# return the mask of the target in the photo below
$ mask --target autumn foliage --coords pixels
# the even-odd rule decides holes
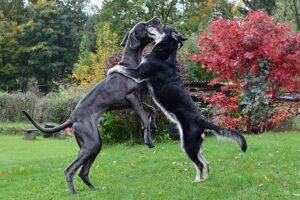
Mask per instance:
[[[223,88],[223,92],[232,89],[230,93],[234,96],[229,97],[219,93],[207,100],[223,108],[225,107],[227,113],[238,109],[241,103],[246,100],[252,104],[257,104],[256,108],[272,101],[283,90],[291,92],[300,91],[300,32],[292,32],[290,27],[283,23],[277,23],[273,17],[269,16],[263,12],[250,12],[246,19],[240,18],[230,20],[218,19],[209,27],[208,31],[199,35],[197,44],[199,47],[199,53],[190,56],[193,61],[200,62],[205,69],[216,74],[216,78],[211,81],[211,85],[220,82],[224,82],[229,83],[227,87]],[[255,106],[250,106],[246,113],[249,119],[255,110]],[[263,103],[259,104],[260,100]],[[250,123],[248,118],[248,125]]]
[[[117,37],[115,33],[114,34],[108,24],[105,24],[102,31],[101,29],[97,34],[97,48],[95,53],[91,52],[83,52],[79,59],[78,63],[75,64],[75,68],[73,72],[72,77],[77,83],[80,89],[91,89],[94,85],[105,77],[106,67],[107,62],[111,55],[116,51],[117,41]]]

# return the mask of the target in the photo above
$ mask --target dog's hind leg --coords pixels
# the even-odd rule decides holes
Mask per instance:
[[[143,102],[142,103],[143,107],[146,112],[148,112],[150,119],[150,125],[151,131],[156,132],[157,132],[157,128],[155,120],[156,120],[157,113],[155,108]]]
[[[126,98],[131,104],[133,108],[138,115],[141,121],[142,121],[144,132],[144,140],[145,144],[147,144],[149,148],[151,148],[155,147],[152,140],[150,128],[150,124],[149,119],[143,107],[139,97],[137,94],[132,93],[128,95],[127,94]]]
[[[66,168],[65,173],[66,178],[68,185],[70,193],[75,194],[76,192],[73,181],[73,178],[77,170],[89,157],[89,155],[84,151],[80,150],[78,155],[76,159],[72,162],[70,166]]]
[[[208,179],[209,171],[209,164],[207,160],[206,160],[204,156],[201,147],[200,150],[198,154],[198,157],[201,163],[202,161],[203,165],[203,171],[202,176],[203,180],[204,180]]]
[[[199,159],[199,155],[200,147],[201,144],[195,144],[196,140],[192,141],[191,139],[191,142],[184,141],[184,149],[189,158],[193,161],[196,170],[196,174],[194,182],[199,182],[201,181],[201,177],[203,173],[204,165],[203,160]]]
[[[78,144],[80,148],[80,150],[77,158],[72,162],[70,166],[66,168],[65,173],[66,178],[69,188],[70,193],[76,193],[75,186],[74,188],[73,178],[75,174],[79,167],[85,164],[88,160],[93,159],[92,157],[98,154],[101,147],[101,146],[98,133],[93,126],[91,121],[86,121],[84,122],[77,123],[79,122],[77,122],[73,124],[74,135]],[[91,162],[90,166],[93,163]]]
[[[89,188],[93,189],[95,188],[93,184],[92,183],[89,178],[89,174],[90,168],[100,151],[101,149],[101,140],[99,137],[100,143],[100,147],[98,147],[98,150],[94,155],[90,155],[92,156],[83,164],[79,174],[79,176],[83,181]],[[98,133],[99,135],[99,132]]]
[[[94,155],[93,155],[83,164],[81,169],[79,173],[79,176],[82,180],[89,188],[93,189],[95,188],[91,181],[90,182],[89,176],[89,172],[90,168],[97,156],[97,154],[96,154]]]

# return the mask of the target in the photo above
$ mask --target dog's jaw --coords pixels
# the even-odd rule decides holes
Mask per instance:
[[[158,29],[154,27],[149,27],[147,28],[148,34],[148,36],[154,40],[155,44],[159,43],[164,38],[165,34],[163,31],[161,31]]]

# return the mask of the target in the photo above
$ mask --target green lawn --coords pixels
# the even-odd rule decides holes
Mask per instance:
[[[78,150],[76,143],[73,139],[60,140],[39,138],[35,141],[28,141],[19,136],[0,135],[0,199],[106,199],[178,199],[182,200],[201,199],[205,200],[228,199],[236,200],[253,199],[300,199],[300,133],[278,133],[276,134],[265,134],[257,136],[248,136],[248,150],[244,155],[235,143],[218,141],[213,137],[207,138],[204,144],[204,152],[207,159],[210,163],[210,176],[207,181],[199,183],[193,183],[195,172],[193,165],[181,150],[177,141],[156,144],[156,149],[149,149],[143,145],[132,146],[120,145],[108,146],[104,145],[102,150],[91,170],[91,178],[98,190],[93,191],[86,187],[76,175],[75,180],[75,185],[78,191],[77,195],[73,196],[68,193],[63,171],[66,166],[74,159]]]

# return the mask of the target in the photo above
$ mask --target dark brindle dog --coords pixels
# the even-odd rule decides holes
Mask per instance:
[[[163,27],[161,32],[153,31],[150,36],[154,39],[156,44],[153,48],[150,54],[144,57],[138,69],[134,70],[129,70],[120,66],[111,69],[108,73],[118,72],[139,82],[145,80],[148,85],[148,89],[155,101],[169,119],[177,124],[181,138],[181,145],[184,151],[193,162],[196,168],[196,175],[195,182],[199,182],[202,178],[207,180],[209,171],[208,164],[201,151],[201,145],[204,139],[204,129],[210,129],[215,131],[217,135],[229,138],[238,143],[243,151],[246,151],[247,145],[245,138],[239,132],[221,127],[208,122],[196,108],[189,94],[186,90],[181,82],[180,73],[177,65],[176,56],[178,44],[182,45],[182,41],[187,40],[175,30],[167,27]]]
[[[51,133],[59,131],[67,127],[73,127],[73,133],[80,148],[78,156],[74,162],[65,170],[65,173],[70,192],[76,193],[73,182],[73,177],[76,171],[81,167],[79,175],[86,185],[93,189],[94,187],[88,177],[90,168],[101,149],[102,143],[97,127],[98,118],[100,114],[106,111],[111,110],[129,108],[133,107],[143,124],[145,142],[150,148],[154,146],[152,142],[150,130],[156,128],[154,120],[156,113],[153,107],[141,103],[140,96],[141,91],[146,87],[146,85],[137,83],[131,79],[116,73],[108,77],[99,83],[79,102],[67,121],[60,125],[54,128],[44,128],[40,126],[24,111],[24,113],[33,124],[37,128],[43,132],[47,133]],[[149,32],[146,29],[151,29],[153,31],[157,30],[160,25],[159,19],[155,17],[147,22],[141,22],[134,26],[126,35],[123,41],[123,45],[125,44],[124,54],[119,64],[125,67],[135,69],[140,62],[142,51],[144,47],[154,40],[148,36]],[[143,107],[150,113],[150,121],[143,108]]]

